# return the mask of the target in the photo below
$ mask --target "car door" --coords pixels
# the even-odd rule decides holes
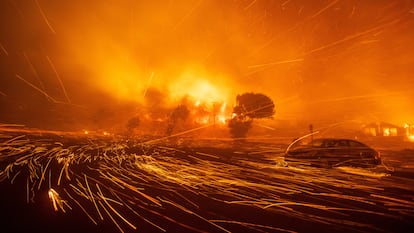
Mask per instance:
[[[351,151],[349,146],[349,142],[347,140],[339,139],[340,140],[336,140],[335,146],[332,154],[334,155],[329,159],[331,160],[333,164],[341,163],[342,162],[350,159],[351,155]]]

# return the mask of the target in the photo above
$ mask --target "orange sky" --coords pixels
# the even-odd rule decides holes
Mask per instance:
[[[260,92],[270,96],[276,104],[276,118],[280,119],[312,121],[337,120],[388,121],[398,124],[406,122],[414,123],[413,95],[414,53],[414,1],[368,0],[364,1],[326,0],[309,1],[297,0],[266,0],[226,1],[213,0],[127,1],[110,0],[98,1],[72,1],[32,0],[20,1],[8,0],[1,3],[0,65],[3,69],[0,90],[0,102],[10,108],[2,111],[2,115],[25,109],[24,113],[31,111],[29,106],[45,107],[42,102],[51,102],[50,97],[46,97],[38,89],[43,90],[56,100],[82,106],[87,109],[116,109],[117,103],[145,103],[147,88],[159,90],[164,96],[160,105],[176,105],[183,96],[210,101],[234,102],[236,95],[245,92]],[[54,109],[54,103],[45,105]],[[16,74],[26,81],[16,78]]]

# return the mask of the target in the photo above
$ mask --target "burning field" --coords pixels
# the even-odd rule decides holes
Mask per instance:
[[[1,231],[16,232],[274,232],[408,232],[414,228],[414,78],[414,2],[410,0],[311,0],[162,0],[144,1],[122,0],[74,0],[65,2],[52,0],[0,0],[0,181]],[[316,167],[304,162],[285,162],[285,153],[294,140],[317,133],[321,137],[358,140],[372,147],[379,166],[366,168],[345,166]]]
[[[286,164],[282,158],[286,141],[281,140],[270,143],[250,142],[234,145],[232,141],[214,140],[192,140],[188,138],[183,140],[159,139],[134,140],[125,138],[43,133],[31,133],[19,134],[7,132],[1,134],[1,170],[0,177],[2,181],[2,227],[19,231],[29,230],[71,232],[75,230],[94,232],[277,232],[306,232],[310,231],[327,232],[405,232],[414,227],[414,170],[413,150],[396,151],[383,149],[383,165],[375,168],[362,168],[340,167],[329,169],[317,168],[300,164]]]

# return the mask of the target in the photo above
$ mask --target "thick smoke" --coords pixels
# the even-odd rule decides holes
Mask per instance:
[[[140,124],[140,120],[139,116],[135,116],[131,118],[130,118],[127,123],[126,127],[127,131],[127,135],[131,135],[135,132],[133,131],[138,128]]]
[[[87,1],[75,0],[68,2],[44,0],[40,1],[0,1],[0,122],[21,123],[31,126],[71,129],[88,128],[117,128],[125,130],[125,124],[132,116],[139,115],[142,122],[152,119],[158,122],[165,121],[185,95],[233,104],[235,94],[246,92],[265,93],[275,101],[278,108],[277,120],[328,123],[349,120],[359,120],[364,122],[383,121],[399,124],[414,122],[414,111],[412,107],[414,62],[413,50],[414,42],[414,5],[412,1],[218,1],[133,1],[127,0]]]
[[[183,104],[178,106],[172,111],[172,112],[168,120],[167,126],[166,135],[170,135],[172,134],[174,129],[179,122],[180,121],[185,121],[188,117],[190,112],[187,106]]]

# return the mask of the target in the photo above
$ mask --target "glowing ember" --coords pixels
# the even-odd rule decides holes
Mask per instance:
[[[48,192],[49,199],[51,200],[54,210],[57,211],[62,210],[63,212],[67,212],[65,210],[65,207],[69,207],[71,210],[71,208],[67,203],[66,201],[61,199],[60,196],[54,189],[50,188]]]
[[[255,146],[251,148],[245,147],[233,152],[217,147],[196,147],[188,148],[152,140],[144,143],[133,143],[120,140],[104,140],[88,136],[89,140],[79,137],[72,137],[68,147],[65,142],[47,140],[31,135],[2,139],[0,150],[4,162],[4,158],[13,158],[0,173],[0,180],[26,183],[27,200],[34,200],[48,185],[47,192],[54,210],[68,213],[75,208],[79,210],[93,223],[110,222],[121,232],[140,228],[139,222],[146,225],[147,229],[164,231],[175,225],[184,231],[207,231],[207,229],[229,232],[237,226],[245,230],[261,231],[265,229],[276,229],[284,231],[296,231],[296,226],[275,222],[255,223],[239,215],[225,215],[221,207],[220,216],[210,211],[207,203],[214,203],[236,209],[243,207],[259,210],[273,219],[281,216],[309,222],[323,229],[363,229],[376,230],[375,226],[363,223],[368,219],[360,218],[361,214],[386,222],[396,218],[407,219],[412,217],[413,201],[412,185],[392,176],[388,169],[378,170],[344,167],[328,170],[309,167],[299,164],[288,165],[279,160],[282,149],[276,150],[273,143],[271,154],[267,154],[269,149]],[[386,191],[390,187],[398,187],[403,196],[394,196],[392,191]],[[347,221],[343,221],[345,211],[350,216]],[[202,225],[193,222],[203,221]],[[230,161],[226,156],[234,157]],[[309,214],[315,217],[309,219]]]

